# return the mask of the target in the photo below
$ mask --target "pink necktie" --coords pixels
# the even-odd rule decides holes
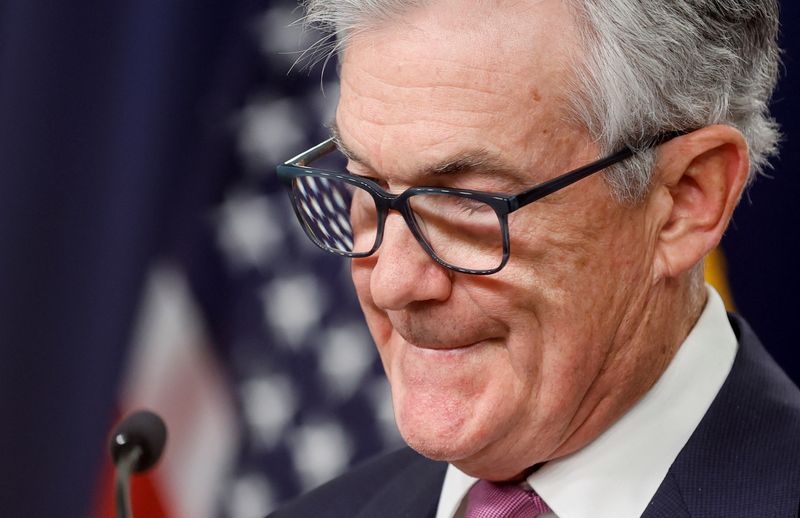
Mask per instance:
[[[539,515],[550,511],[550,509],[540,496],[531,490],[525,490],[518,484],[497,484],[480,479],[469,491],[465,518],[535,518]]]

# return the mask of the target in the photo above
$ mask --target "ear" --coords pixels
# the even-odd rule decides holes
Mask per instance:
[[[688,271],[718,244],[729,222],[747,181],[749,170],[748,145],[742,134],[732,126],[716,125],[703,128],[673,140],[660,147],[648,209],[650,220],[655,223],[655,274],[657,278],[676,277]]]

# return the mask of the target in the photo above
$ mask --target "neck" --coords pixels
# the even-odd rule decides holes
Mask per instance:
[[[588,392],[582,409],[577,413],[573,422],[578,423],[573,432],[553,453],[552,458],[558,458],[578,450],[597,437],[630,409],[657,382],[696,323],[705,305],[706,293],[702,278],[702,272],[698,271],[678,279],[671,279],[663,281],[628,304],[629,310],[622,320],[610,353],[597,378]]]

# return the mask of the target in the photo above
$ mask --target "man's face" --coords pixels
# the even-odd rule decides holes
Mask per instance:
[[[485,277],[460,274],[441,268],[422,250],[397,212],[389,215],[381,248],[373,257],[353,260],[351,275],[390,382],[398,427],[408,444],[429,457],[450,460],[463,469],[486,478],[509,478],[534,463],[575,451],[623,411],[620,400],[639,389],[623,382],[636,357],[622,348],[643,287],[651,282],[648,226],[641,210],[613,203],[601,176],[593,176],[510,215],[511,257],[500,273]],[[342,140],[364,163],[350,162],[352,173],[375,178],[393,193],[418,185],[460,187],[513,194],[599,157],[584,130],[564,122],[563,98],[570,93],[569,55],[576,52],[574,22],[559,0],[523,3],[444,1],[415,11],[397,22],[355,37],[344,54],[337,124]],[[495,168],[434,175],[420,173],[432,165],[478,152],[488,155]]]

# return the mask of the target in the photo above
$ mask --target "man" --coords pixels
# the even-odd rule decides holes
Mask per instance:
[[[800,497],[800,393],[765,352],[745,322],[733,315],[729,322],[718,295],[702,282],[702,260],[718,243],[747,182],[774,153],[778,134],[767,108],[777,73],[777,7],[772,0],[572,0],[484,1],[320,0],[309,2],[309,20],[337,33],[341,60],[341,95],[331,140],[279,167],[305,231],[321,248],[352,258],[352,279],[390,383],[397,425],[410,448],[368,464],[290,505],[275,516],[556,516],[560,517],[797,516]],[[347,157],[347,171],[327,172],[316,167],[339,150]]]

